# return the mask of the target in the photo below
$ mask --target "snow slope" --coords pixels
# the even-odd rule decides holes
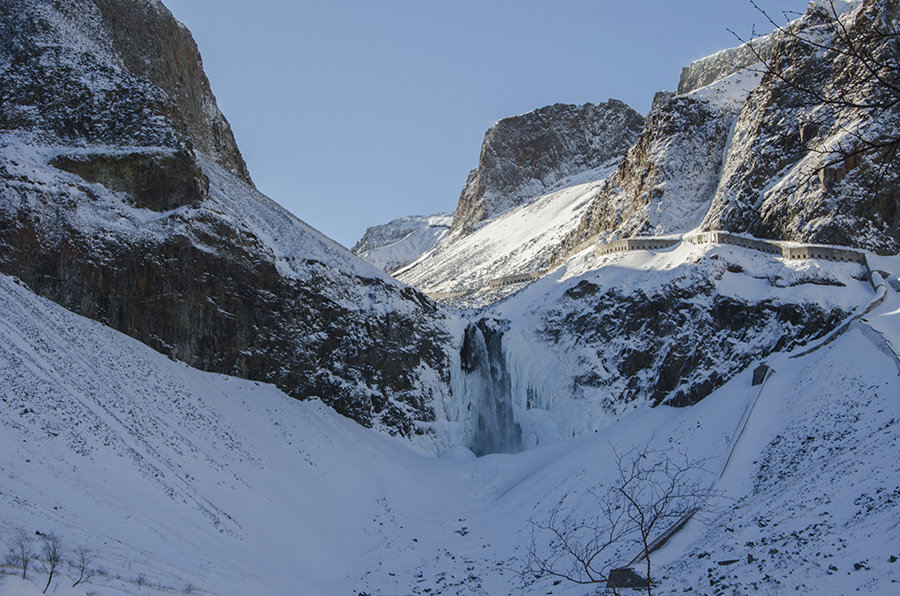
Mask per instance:
[[[440,213],[432,215],[403,217],[385,224],[369,227],[351,251],[367,262],[386,272],[391,273],[411,263],[430,251],[447,236],[453,215],[452,213]]]
[[[544,519],[563,495],[574,513],[590,513],[593,501],[587,489],[612,475],[611,450],[651,441],[658,446],[680,446],[693,455],[710,457],[709,469],[718,471],[742,414],[755,395],[746,370],[696,406],[677,409],[639,405],[578,440],[542,446],[521,453],[477,458],[460,446],[439,459],[397,439],[360,427],[315,401],[298,403],[271,386],[193,370],[93,321],[74,315],[2,276],[0,296],[0,542],[17,528],[58,532],[67,547],[88,544],[105,572],[83,588],[98,594],[179,592],[189,588],[215,594],[369,593],[374,594],[584,594],[584,588],[543,581],[525,586],[519,576],[531,532],[529,518]],[[887,563],[891,554],[900,554],[900,534],[879,532],[898,518],[897,426],[900,414],[898,369],[883,347],[857,327],[826,347],[796,360],[780,354],[768,359],[777,372],[763,392],[720,485],[736,502],[705,514],[706,525],[692,523],[653,561],[662,593],[718,593],[725,584],[736,593],[799,591],[817,593],[859,589],[886,594],[900,576],[900,565]],[[868,315],[889,338],[900,331],[900,302],[893,291],[880,309]],[[838,568],[840,584],[827,575],[829,564]],[[723,568],[716,561],[735,558],[742,562]]]
[[[599,182],[591,181],[571,186],[549,194],[488,221],[468,236],[450,238],[439,244],[433,252],[425,254],[418,261],[394,273],[399,280],[429,292],[448,292],[480,288],[493,278],[522,273],[547,267],[554,252],[565,237],[578,222],[586,206],[597,192]],[[607,171],[592,173],[601,179]]]
[[[69,546],[88,544],[108,574],[91,581],[90,590],[102,594],[138,592],[137,581],[141,575],[162,591],[196,586],[215,594],[343,593],[350,588],[347,578],[372,560],[365,554],[388,540],[398,540],[404,531],[390,522],[392,505],[383,495],[384,484],[415,492],[430,459],[399,440],[360,427],[318,403],[298,403],[271,386],[203,372],[169,360],[132,339],[57,307],[5,278],[0,279],[0,408],[0,454],[0,517],[4,539],[12,528],[55,530]]]

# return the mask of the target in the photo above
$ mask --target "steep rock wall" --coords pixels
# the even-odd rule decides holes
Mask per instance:
[[[682,231],[701,220],[716,190],[727,141],[737,113],[707,100],[688,95],[671,97],[667,101],[661,96],[656,109],[648,116],[643,131],[613,174],[606,180],[576,229],[569,236],[563,245],[563,252],[599,234],[601,242],[618,237],[665,234]]]
[[[180,124],[196,149],[212,157],[230,172],[250,183],[249,172],[235,141],[230,125],[218,107],[202,65],[202,60],[196,44],[187,28],[175,19],[160,0],[94,0],[101,12],[104,23],[108,26],[113,44],[125,67],[135,75],[147,79],[166,93],[175,104],[180,115]]]
[[[53,139],[73,144],[114,142],[119,145],[156,146],[175,149],[194,148],[210,156],[228,170],[249,182],[249,175],[226,118],[219,111],[203,70],[199,52],[190,34],[158,0],[9,0],[0,5],[0,80],[0,130],[31,130],[46,140]]]
[[[467,232],[480,222],[551,191],[566,178],[607,165],[621,157],[635,140],[644,120],[640,115],[621,101],[611,100],[597,105],[588,103],[580,106],[559,104],[543,107],[523,115],[502,119],[487,131],[482,146],[478,166],[469,175],[460,197],[451,230]]]
[[[836,39],[836,24],[826,9],[815,5],[789,28],[795,35],[779,36],[772,51],[772,70],[748,99],[735,128],[734,139],[724,167],[722,180],[703,227],[750,233],[759,237],[867,248],[884,254],[900,251],[900,183],[895,145],[869,151],[866,147],[896,138],[900,120],[900,107],[896,100],[898,47],[893,39],[872,38],[874,32],[896,30],[900,18],[900,9],[894,1],[866,0],[859,8],[842,16],[840,27],[846,27],[849,41],[875,57],[875,66],[885,64],[883,83],[872,79],[871,64],[847,54],[847,46]],[[814,41],[804,43],[798,36]]]

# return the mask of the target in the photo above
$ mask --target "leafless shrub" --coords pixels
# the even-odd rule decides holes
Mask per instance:
[[[93,557],[92,553],[86,546],[78,546],[75,550],[73,559],[68,562],[74,576],[77,572],[78,577],[71,586],[75,587],[83,581],[88,580],[93,575],[93,571],[90,567]]]
[[[33,544],[33,539],[31,535],[20,529],[14,535],[9,546],[7,561],[13,567],[22,570],[22,578],[27,580],[27,573],[32,561],[34,557]]]
[[[43,570],[48,576],[43,592],[46,593],[49,588],[57,569],[62,561],[62,545],[61,540],[54,532],[48,532],[39,534],[41,541],[41,549],[39,559],[43,566]]]
[[[686,455],[654,450],[646,445],[621,454],[615,453],[617,473],[608,485],[600,485],[590,490],[595,506],[587,517],[565,512],[565,498],[556,506],[545,521],[532,521],[533,529],[525,575],[534,578],[549,576],[580,584],[607,583],[611,569],[626,563],[632,565],[646,561],[646,588],[648,595],[652,595],[650,556],[670,535],[712,498],[718,495],[717,491],[698,479],[703,469],[703,460],[691,460]],[[638,556],[624,558],[630,550]]]

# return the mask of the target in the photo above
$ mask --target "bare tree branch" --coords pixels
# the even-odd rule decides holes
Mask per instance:
[[[39,559],[43,566],[43,570],[48,576],[43,592],[46,593],[49,588],[58,567],[62,560],[62,548],[60,539],[55,533],[49,532],[39,534],[41,541],[41,551]]]
[[[21,529],[16,532],[9,547],[8,561],[10,565],[22,570],[22,578],[27,580],[27,572],[31,562],[34,557],[33,546],[33,540],[30,534]]]
[[[641,555],[637,560],[646,560],[646,590],[652,596],[650,555],[654,547],[654,536],[665,533],[660,530],[695,510],[718,494],[714,490],[691,477],[702,471],[702,461],[692,460],[683,454],[677,459],[668,453],[645,446],[620,454],[613,450],[617,473],[609,485],[599,485],[587,491],[593,499],[593,516],[586,520],[577,518],[574,512],[566,508],[565,497],[554,507],[546,521],[532,521],[532,537],[525,574],[535,578],[547,575],[580,584],[608,582],[611,569],[621,565],[623,553],[628,549],[640,549]]]
[[[75,558],[69,563],[70,567],[73,571],[78,573],[78,577],[72,585],[72,587],[76,587],[80,582],[87,580],[94,574],[90,567],[93,557],[91,552],[86,546],[79,546],[75,551]]]
[[[824,67],[818,70],[808,67],[800,70],[792,64],[783,65],[785,51],[764,53],[761,49],[755,30],[746,38],[729,29],[759,63],[763,73],[779,83],[790,93],[781,100],[796,108],[831,108],[835,110],[835,120],[828,136],[842,139],[830,145],[817,134],[796,136],[793,131],[777,131],[783,146],[793,153],[821,156],[797,172],[793,183],[784,188],[790,194],[811,184],[816,178],[826,191],[865,158],[870,158],[874,174],[869,177],[868,194],[877,195],[897,158],[897,146],[900,142],[900,130],[894,121],[900,106],[900,33],[875,10],[857,12],[853,19],[840,15],[831,0],[826,9],[801,22],[779,23],[753,0],[747,0],[775,29],[772,35],[779,47],[794,53],[805,51],[809,55],[819,55]]]

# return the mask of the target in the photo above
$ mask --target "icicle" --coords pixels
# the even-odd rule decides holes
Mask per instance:
[[[465,400],[472,406],[475,425],[470,449],[477,455],[499,452],[513,452],[521,450],[521,428],[513,419],[511,392],[511,382],[502,347],[503,330],[494,322],[483,319],[466,329],[461,356],[461,363],[465,379]]]

